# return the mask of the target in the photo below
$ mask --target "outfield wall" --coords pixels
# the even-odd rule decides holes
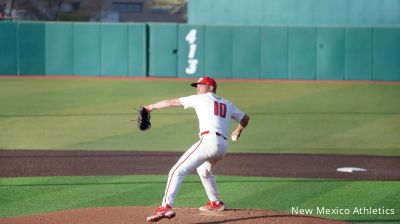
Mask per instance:
[[[39,22],[0,22],[0,74],[7,75],[68,75],[91,76],[142,76],[146,75],[146,24],[127,24],[121,23],[109,24],[103,23]]]
[[[147,76],[170,77],[196,77],[206,74],[218,78],[290,79],[297,80],[368,80],[400,81],[400,27],[298,27],[276,26],[231,26],[197,25],[166,23],[135,24],[131,23],[107,23],[3,22],[0,25],[0,75],[46,75],[50,76],[65,75],[88,76]]]

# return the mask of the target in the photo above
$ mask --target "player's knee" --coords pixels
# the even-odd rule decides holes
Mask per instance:
[[[212,173],[206,169],[203,169],[199,168],[198,167],[197,172],[199,176],[207,178],[212,176]]]
[[[174,168],[169,171],[169,176],[174,176],[172,175],[179,176],[186,176],[188,173],[188,171],[184,169],[176,168],[176,169]]]

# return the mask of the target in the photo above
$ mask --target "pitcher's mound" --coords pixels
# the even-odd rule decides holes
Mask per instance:
[[[106,207],[102,208],[89,208],[46,213],[36,215],[19,217],[7,218],[0,219],[0,224],[62,224],[125,224],[146,223],[146,217],[154,213],[155,207]],[[158,223],[166,223],[183,224],[192,223],[203,224],[226,223],[238,223],[242,224],[259,223],[277,223],[332,224],[346,223],[346,222],[306,216],[292,215],[286,212],[275,211],[257,210],[231,209],[221,212],[201,212],[197,209],[193,208],[175,208],[176,213],[176,217],[172,219],[163,219]]]

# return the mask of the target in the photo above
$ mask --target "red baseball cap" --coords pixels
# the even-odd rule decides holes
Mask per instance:
[[[214,88],[215,91],[217,87],[217,84],[215,80],[214,79],[207,76],[202,76],[204,77],[199,78],[197,82],[191,84],[191,86],[196,87],[197,87],[198,84],[203,84],[207,85],[215,87]]]

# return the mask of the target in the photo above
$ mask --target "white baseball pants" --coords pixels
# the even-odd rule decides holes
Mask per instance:
[[[203,135],[200,140],[187,150],[170,170],[166,188],[164,197],[162,202],[162,206],[166,206],[167,204],[173,207],[176,196],[179,190],[179,188],[186,175],[195,170],[196,168],[207,195],[210,201],[219,201],[219,194],[212,170],[213,166],[214,165],[225,156],[228,142],[222,136],[218,136],[214,133],[208,133],[210,134]]]

